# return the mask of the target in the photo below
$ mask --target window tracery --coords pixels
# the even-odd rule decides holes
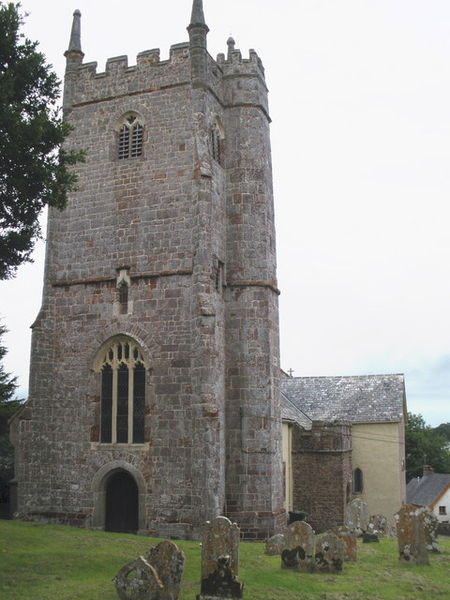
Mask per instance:
[[[139,346],[129,338],[120,338],[112,341],[102,352],[99,359],[97,368],[101,373],[101,400],[100,443],[122,443],[135,444],[144,443],[145,399],[145,380],[146,370],[144,356]]]

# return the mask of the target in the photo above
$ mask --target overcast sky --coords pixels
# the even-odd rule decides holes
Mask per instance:
[[[226,51],[226,40],[231,33],[246,58],[253,47],[264,62],[269,90],[277,231],[282,367],[294,370],[294,376],[405,373],[409,411],[422,414],[431,426],[450,421],[450,208],[450,1],[437,0],[204,0],[205,17],[209,27],[208,50],[213,56]],[[97,0],[21,0],[28,14],[26,31],[29,38],[40,41],[40,47],[62,79],[73,10],[79,8],[82,13],[82,44],[86,62],[98,61],[98,71],[103,71],[106,58],[127,53],[131,65],[139,51],[160,46],[162,59],[168,58],[170,44],[186,41],[192,0],[174,0],[165,3],[131,0],[124,2]],[[21,268],[16,279],[0,283],[0,315],[8,328],[6,369],[19,376],[21,397],[27,394],[31,325],[38,312],[41,300],[43,248],[37,250],[35,263]]]

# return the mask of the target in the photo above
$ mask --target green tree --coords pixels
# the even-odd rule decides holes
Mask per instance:
[[[12,398],[17,387],[16,378],[5,372],[2,362],[7,351],[0,341],[0,498],[8,481],[13,477],[14,471],[14,453],[13,448],[9,440],[9,433],[8,420],[18,409],[20,405],[20,401]],[[0,325],[0,339],[6,331],[5,327]]]
[[[439,435],[440,435],[446,438],[449,443],[450,441],[450,423],[441,423],[440,425],[434,428],[434,432]]]
[[[84,158],[83,151],[65,151],[61,146],[72,128],[62,120],[58,102],[60,91],[60,83],[42,53],[37,51],[38,43],[26,39],[20,31],[23,20],[19,4],[0,2],[0,279],[7,279],[14,275],[18,266],[29,259],[35,241],[41,234],[38,218],[44,206],[48,205],[63,209],[66,203],[68,192],[74,188],[77,177],[69,167]]]
[[[450,473],[450,453],[447,448],[447,441],[445,437],[439,435],[429,426],[427,426],[422,416],[417,414],[408,413],[408,421],[405,431],[406,473],[407,481],[414,477],[422,475],[424,465],[430,465],[436,472],[445,473]]]

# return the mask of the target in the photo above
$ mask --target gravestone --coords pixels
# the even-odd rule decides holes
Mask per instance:
[[[356,562],[357,558],[357,538],[355,532],[347,526],[339,526],[334,528],[329,532],[334,534],[342,540],[343,544],[344,558],[343,558],[345,562]]]
[[[280,555],[284,547],[285,539],[283,534],[276,534],[268,539],[266,542],[265,551],[265,555]]]
[[[399,552],[399,559],[402,563],[411,564],[429,564],[425,538],[425,523],[424,508],[406,504],[394,516],[396,521]]]
[[[387,518],[383,515],[371,515],[369,521],[368,527],[367,529],[368,533],[375,534],[379,536],[385,535],[388,530],[388,523]]]
[[[344,559],[344,542],[336,535],[332,533],[327,533],[316,538],[314,564],[314,570],[318,572],[334,573],[338,573],[342,572]]]
[[[355,498],[347,507],[347,513],[346,524],[349,528],[354,530],[358,536],[362,535],[362,532],[367,530],[369,522],[368,505],[364,501],[359,498]]]
[[[177,600],[179,599],[185,559],[184,554],[173,542],[168,541],[164,541],[150,549],[145,558],[150,565],[154,567],[163,586],[163,589],[158,597],[158,600]]]
[[[438,541],[438,531],[439,521],[437,517],[434,512],[426,508],[424,510],[425,545],[429,552],[439,553],[441,552],[440,547]]]
[[[310,572],[313,567],[314,541],[314,532],[311,526],[304,521],[295,521],[287,527],[284,537],[284,546],[281,552],[281,568],[290,569],[305,572]]]
[[[156,570],[144,557],[140,556],[139,558],[127,564],[121,569],[113,580],[118,595],[121,600],[159,600],[164,586],[159,578]]]
[[[363,532],[362,535],[363,543],[377,543],[379,542],[379,538],[378,534],[374,533],[367,532]]]
[[[210,522],[206,522],[203,529],[202,544],[201,590],[198,600],[229,600],[242,597],[243,585],[238,579],[240,529],[226,517],[220,516]]]

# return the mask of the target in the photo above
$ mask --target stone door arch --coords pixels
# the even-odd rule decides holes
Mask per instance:
[[[100,469],[94,477],[93,483],[94,501],[93,527],[109,531],[130,532],[137,532],[145,529],[145,483],[141,474],[136,468],[124,461],[113,461]]]

